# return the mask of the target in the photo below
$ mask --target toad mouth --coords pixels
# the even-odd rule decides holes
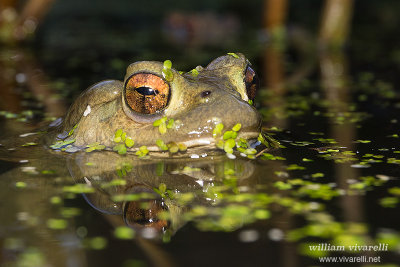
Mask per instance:
[[[200,138],[197,138],[185,141],[178,142],[186,146],[188,149],[195,148],[209,150],[216,149],[216,140],[219,140],[212,137],[204,137]],[[246,132],[241,131],[238,135],[237,139],[242,138],[246,140],[252,140],[257,139],[258,135],[259,136],[260,132],[256,131],[252,131]],[[147,149],[152,152],[160,152],[160,148],[157,146],[147,146]]]

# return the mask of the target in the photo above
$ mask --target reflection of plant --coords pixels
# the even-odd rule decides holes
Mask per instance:
[[[117,167],[116,172],[117,170],[117,175],[120,177],[126,176],[127,174],[127,173],[131,172],[133,167],[131,163],[127,162],[122,163],[120,166]]]

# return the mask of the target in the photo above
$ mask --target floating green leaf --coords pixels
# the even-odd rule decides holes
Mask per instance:
[[[57,150],[55,149],[60,149],[65,147],[69,145],[70,144],[74,143],[77,140],[73,139],[69,139],[69,140],[58,141],[51,145],[50,148]]]
[[[229,52],[231,53],[226,53],[229,55],[235,58],[239,58],[239,56],[235,53]]]
[[[149,151],[146,146],[141,146],[137,152],[136,153],[137,156],[142,157],[146,156],[149,152]]]
[[[133,147],[134,143],[135,142],[131,139],[133,138],[128,137],[125,139],[125,143],[128,148],[129,148]]]
[[[234,131],[227,131],[223,134],[223,138],[224,140],[231,139],[235,139],[237,137],[238,133]]]
[[[18,188],[25,188],[27,185],[25,182],[19,181],[15,183],[15,186]]]
[[[188,72],[191,76],[196,77],[200,74],[199,73],[197,69],[192,69],[192,70]]]
[[[77,123],[74,127],[73,125],[73,128],[69,131],[68,136],[71,136],[74,132],[74,131],[77,127]]]
[[[237,132],[241,129],[241,124],[239,123],[237,124],[232,127],[232,131]]]
[[[33,142],[28,142],[22,145],[24,147],[30,146],[34,146],[39,145],[37,143]]]
[[[170,129],[174,127],[174,119],[169,119],[167,124],[166,127],[166,128]]]
[[[225,126],[221,123],[220,123],[218,124],[217,124],[213,130],[213,136],[214,138],[221,134],[224,127]]]
[[[165,60],[163,63],[163,68],[166,69],[171,69],[172,68],[172,64],[171,60]]]
[[[236,145],[236,143],[234,139],[229,139],[225,141],[224,146],[224,151],[227,153],[231,154],[233,153],[233,149]]]
[[[66,228],[68,224],[66,220],[62,219],[56,219],[52,218],[48,220],[47,221],[47,227],[51,229],[58,230],[64,229]]]
[[[168,150],[168,146],[165,144],[163,140],[159,139],[157,141],[156,139],[156,144],[161,150],[166,151]]]
[[[113,150],[119,152],[117,153],[121,155],[126,154],[127,150],[127,149],[124,143],[120,143],[122,144],[119,144],[113,147]]]
[[[114,231],[114,236],[119,239],[132,239],[135,235],[135,233],[133,229],[126,226],[118,226]]]
[[[173,153],[177,153],[179,150],[179,149],[178,145],[174,142],[170,142],[169,144],[168,142],[168,148],[169,152],[173,154]]]

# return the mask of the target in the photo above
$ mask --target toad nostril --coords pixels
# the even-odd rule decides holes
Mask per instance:
[[[208,97],[211,93],[211,91],[207,91],[209,90],[205,91],[204,91],[201,93],[201,97],[206,98],[204,97]]]

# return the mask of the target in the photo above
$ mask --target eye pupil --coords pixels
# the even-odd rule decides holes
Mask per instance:
[[[156,91],[155,91],[151,88],[150,87],[142,86],[143,87],[136,88],[136,91],[140,94],[146,96],[152,95],[156,95],[157,94]]]

